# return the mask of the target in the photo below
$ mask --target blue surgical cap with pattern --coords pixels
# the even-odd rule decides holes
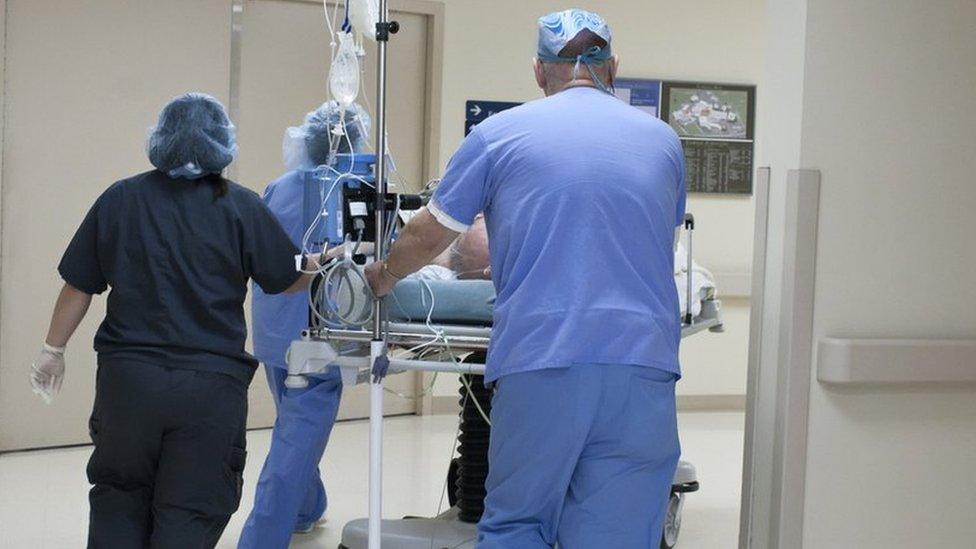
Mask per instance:
[[[612,54],[611,48],[612,36],[611,30],[603,18],[594,13],[579,9],[572,9],[545,15],[538,20],[538,47],[537,54],[540,60],[548,62],[569,61],[576,61],[576,57],[560,57],[560,53],[580,32],[589,31],[606,41],[606,46],[584,54],[585,60],[601,62],[609,59]]]

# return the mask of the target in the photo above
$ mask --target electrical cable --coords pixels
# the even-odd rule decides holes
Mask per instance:
[[[459,377],[464,385],[476,408],[480,415],[490,427],[491,423],[489,416],[485,411],[474,394],[473,389],[463,374],[459,376]],[[460,363],[455,361],[455,362],[460,370]]]
[[[416,401],[432,393],[438,376],[438,372],[434,372],[428,384],[418,393],[414,395],[407,395],[384,386],[384,391],[406,400]],[[416,357],[417,360],[421,360],[427,357],[427,352],[432,349],[427,349]]]
[[[335,36],[335,32],[333,26],[332,20],[334,16],[330,17],[328,6],[329,0],[323,0],[323,7],[327,25],[327,30],[329,31],[332,42],[332,46],[334,47]],[[335,4],[337,9],[338,4]]]
[[[457,368],[457,371],[460,375],[463,360],[459,361],[451,348],[449,339],[444,335],[444,331],[436,328],[432,323],[432,318],[435,307],[435,295],[428,281],[421,279],[422,286],[430,293],[431,303],[425,321],[425,325],[431,332],[434,336],[433,340],[423,345],[428,346],[439,341],[443,341],[448,356]],[[464,385],[468,395],[472,398],[476,408],[479,413],[489,426],[491,425],[490,418],[478,401],[470,384],[462,374],[459,377]],[[424,295],[422,291],[421,296],[423,301]]]
[[[309,246],[309,241],[313,232],[320,222],[326,212],[327,203],[334,191],[341,181],[341,178],[337,178],[333,183],[325,197],[321,199],[323,205],[303,236],[301,249],[303,255],[309,255],[315,252]],[[304,274],[318,274],[322,272],[321,268],[314,271],[305,271],[303,268],[298,270]],[[320,196],[321,197],[321,189]]]
[[[314,318],[328,327],[360,327],[372,320],[372,307],[365,306],[367,302],[371,303],[372,299],[360,301],[357,297],[357,287],[353,279],[358,279],[359,284],[358,289],[371,294],[364,270],[352,260],[350,252],[342,259],[337,258],[325,266],[318,285],[313,292],[310,286],[309,302]],[[341,309],[339,296],[344,289],[348,292],[348,300],[346,306]],[[351,245],[346,243],[347,249]]]

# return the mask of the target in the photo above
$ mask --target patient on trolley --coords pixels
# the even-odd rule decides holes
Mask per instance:
[[[460,235],[445,251],[435,258],[433,262],[407,278],[423,280],[466,280],[489,279],[489,267],[490,263],[487,232],[484,215],[479,214],[468,231]]]
[[[490,281],[490,263],[487,231],[483,214],[479,214],[469,231],[459,236],[450,247],[430,264],[408,277],[398,285],[389,301],[391,314],[397,319],[411,321],[433,315],[437,320],[490,325],[494,288]],[[716,297],[714,276],[709,270],[692,260],[690,277],[687,249],[680,241],[675,249],[674,272],[676,291],[679,297],[680,313],[683,317],[687,310],[687,287],[690,279],[692,294],[691,313],[697,317],[702,311],[702,302]],[[460,284],[456,281],[472,281]]]

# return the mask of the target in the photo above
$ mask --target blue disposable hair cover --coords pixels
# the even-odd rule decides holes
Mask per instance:
[[[344,111],[339,103],[333,100],[325,103],[317,109],[307,114],[302,125],[288,128],[285,133],[283,144],[283,156],[286,167],[290,170],[310,170],[329,163],[331,155],[338,154],[360,153],[368,148],[368,144],[371,120],[365,109],[355,102]]]
[[[150,130],[146,147],[148,159],[156,168],[174,178],[197,179],[213,174],[219,174],[233,161],[237,153],[236,133],[223,105],[210,95],[199,93],[187,93],[171,100],[160,113],[157,125]]]

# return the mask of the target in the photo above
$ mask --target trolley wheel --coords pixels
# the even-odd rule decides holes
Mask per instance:
[[[660,547],[663,549],[672,549],[676,546],[681,526],[681,514],[684,494],[672,492],[668,503]]]

